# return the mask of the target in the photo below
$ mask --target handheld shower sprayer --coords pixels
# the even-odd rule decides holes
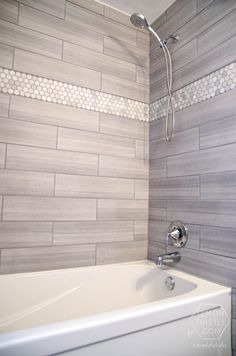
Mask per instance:
[[[172,81],[173,77],[172,62],[171,56],[169,50],[167,46],[167,41],[170,37],[166,40],[161,40],[161,39],[156,32],[150,25],[147,20],[142,14],[133,13],[130,18],[131,23],[136,27],[148,30],[151,34],[152,33],[159,43],[161,48],[162,48],[165,60],[166,74],[166,82],[168,95],[166,111],[166,131],[165,129],[166,140],[169,141],[172,139],[174,133],[175,121],[175,115],[173,99],[172,94]],[[176,40],[178,40],[177,38],[176,36]],[[171,125],[170,123],[171,120]],[[170,126],[170,131],[169,129]]]

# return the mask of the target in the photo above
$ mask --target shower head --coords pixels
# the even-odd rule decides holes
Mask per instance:
[[[131,15],[130,20],[133,25],[139,28],[143,28],[142,29],[146,28],[148,29],[150,25],[149,24],[146,19],[142,14],[135,13]]]

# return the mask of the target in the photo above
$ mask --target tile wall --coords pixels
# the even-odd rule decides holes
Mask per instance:
[[[154,26],[163,38],[174,32],[181,37],[177,44],[169,43],[173,58],[174,72],[174,89],[186,105],[178,106],[176,114],[176,133],[170,144],[164,141],[164,118],[159,110],[150,125],[150,149],[149,258],[154,259],[157,254],[164,251],[164,239],[170,221],[178,219],[184,221],[189,229],[189,240],[186,248],[181,250],[182,262],[176,267],[186,271],[233,288],[233,349],[236,349],[236,320],[235,311],[236,279],[236,93],[235,85],[236,36],[236,0],[177,0],[161,17],[154,22]],[[152,37],[151,40],[150,94],[152,106],[165,96],[164,65],[161,51]],[[186,99],[187,88],[197,81],[203,81],[199,88],[192,86],[193,93]],[[234,76],[224,74],[224,67],[234,69]],[[213,96],[211,86],[215,76],[216,89]],[[191,103],[194,94],[201,99]],[[206,88],[205,75],[209,84]]]
[[[1,0],[0,5],[0,196],[0,225],[1,273],[10,273],[101,264],[143,259],[147,257],[148,203],[148,139],[149,63],[149,35],[130,26],[128,17],[110,8],[93,1],[70,0],[49,0],[45,1],[25,0]]]

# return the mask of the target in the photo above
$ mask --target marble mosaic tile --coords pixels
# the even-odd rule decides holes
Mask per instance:
[[[236,88],[236,62],[234,62],[194,82],[174,92],[173,96],[175,111],[179,111],[183,109],[193,105],[209,99],[220,94],[227,92]],[[150,121],[153,121],[162,117],[166,116],[166,104],[168,97],[166,96],[150,104]]]
[[[78,86],[33,75],[16,71],[3,68],[0,68],[0,92],[27,97],[54,103],[71,106],[93,111],[110,114],[143,121],[149,121],[149,105],[145,103],[122,97]]]

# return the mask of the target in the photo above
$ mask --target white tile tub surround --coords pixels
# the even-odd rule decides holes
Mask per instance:
[[[206,100],[234,89],[236,86],[236,62],[233,62],[218,70],[193,82],[190,84],[178,90],[173,93],[174,105],[176,111],[178,111]],[[164,116],[166,112],[167,95],[159,100],[155,101],[150,104],[150,121],[153,121]]]
[[[21,96],[64,105],[80,108],[87,110],[100,112],[142,121],[148,121],[149,117],[149,106],[148,104],[123,97],[110,94],[67,83],[25,73],[4,68],[0,68],[0,92]]]

